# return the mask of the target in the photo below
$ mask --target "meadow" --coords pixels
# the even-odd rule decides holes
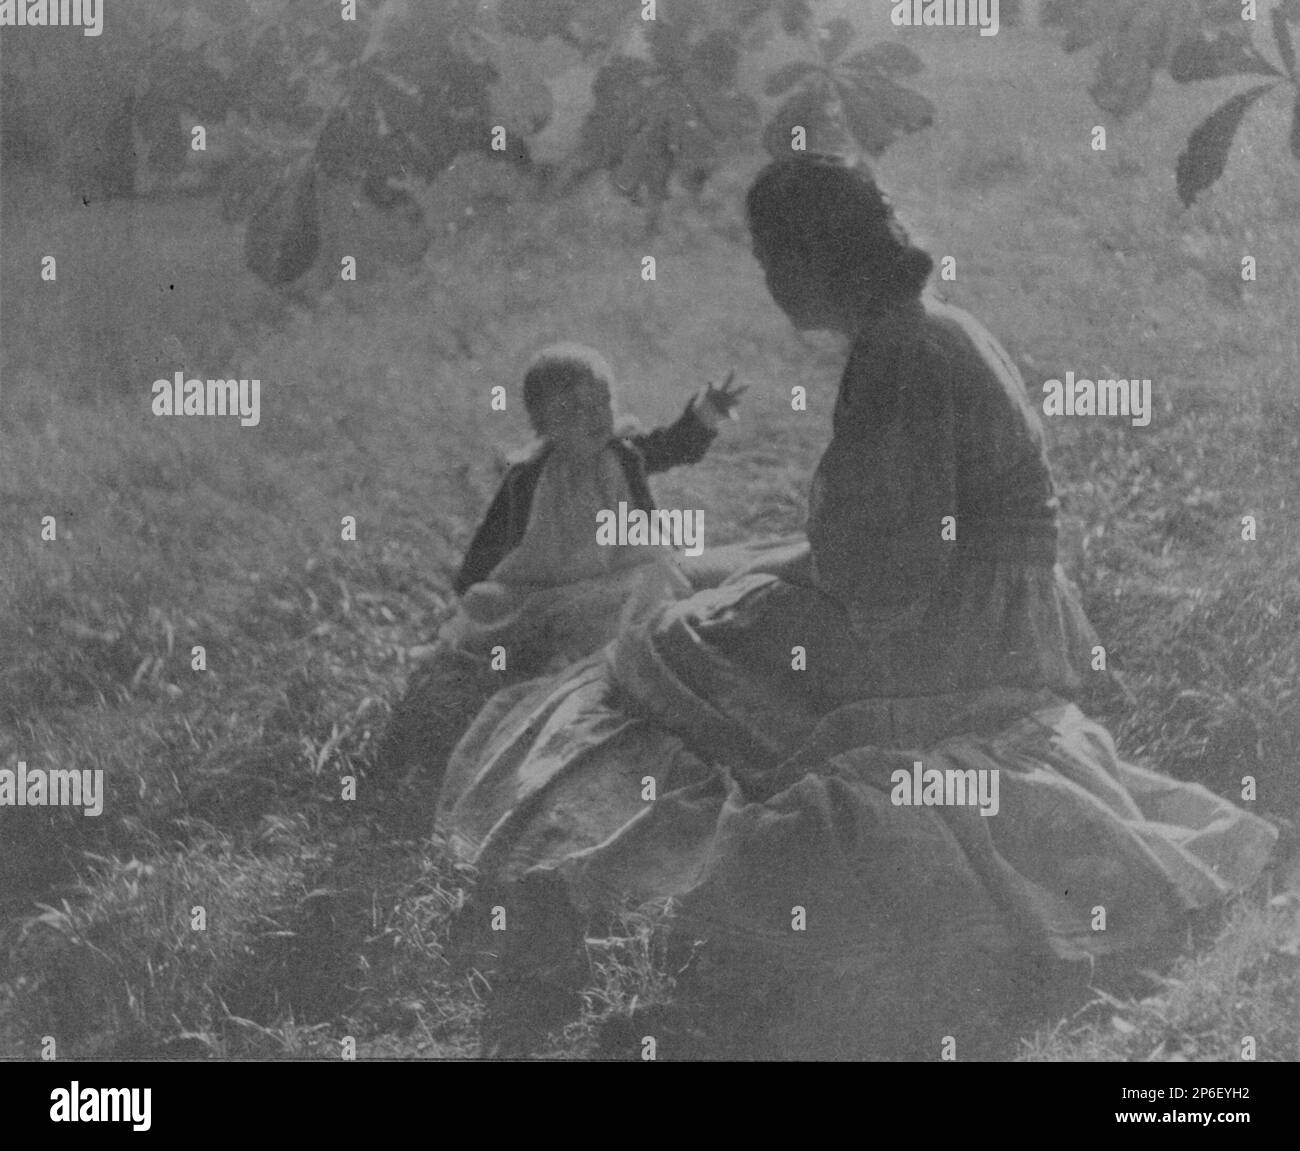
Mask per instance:
[[[733,369],[751,391],[704,463],[655,480],[663,505],[707,509],[709,545],[802,527],[808,482],[825,439],[843,352],[835,339],[798,335],[767,296],[742,223],[742,193],[763,157],[735,156],[699,197],[670,203],[658,235],[599,179],[561,200],[530,194],[522,177],[461,165],[457,197],[434,185],[435,239],[420,265],[285,294],[261,286],[240,264],[240,233],[209,199],[177,197],[82,207],[8,176],[0,257],[0,764],[105,770],[105,814],[0,809],[0,1055],[34,1058],[49,1034],[64,1058],[159,1054],[257,1058],[331,1056],[352,1035],[359,1056],[472,1057],[484,977],[448,961],[450,923],[468,882],[431,846],[428,798],[373,779],[373,756],[390,710],[446,607],[454,566],[510,452],[528,440],[520,404],[493,413],[489,388],[515,386],[530,352],[560,336],[603,348],[623,377],[622,406],[648,426],[673,416],[694,388]],[[876,166],[906,222],[935,258],[956,257],[958,278],[935,287],[983,321],[1017,359],[1031,394],[1063,374],[1151,377],[1155,411],[1147,428],[1119,419],[1049,420],[1051,458],[1063,500],[1064,562],[1136,703],[1103,716],[1125,754],[1237,798],[1245,775],[1258,784],[1253,808],[1284,828],[1277,867],[1137,998],[1097,997],[1072,1018],[1035,1020],[1003,1053],[1022,1060],[1238,1059],[1241,1036],[1255,1036],[1260,1060],[1300,1059],[1300,881],[1293,824],[1300,816],[1300,327],[1300,171],[1283,150],[1289,108],[1266,102],[1245,125],[1224,179],[1190,211],[1173,194],[1173,161],[1190,129],[1232,89],[1231,81],[1176,90],[1167,80],[1101,153],[1090,150],[1089,61],[1064,55],[1036,31],[1009,29],[978,53],[953,34],[926,38],[920,86],[940,108],[936,127],[896,144]],[[584,1016],[552,1038],[556,1059],[612,1053],[632,1003],[672,1003],[673,983],[648,921],[629,918],[619,934],[593,942]],[[153,417],[150,385],[174,372],[262,379],[262,423]],[[34,272],[48,251],[61,257],[55,284]],[[809,412],[790,412],[791,384],[809,387]],[[1258,257],[1258,281],[1241,281],[1241,256]],[[657,280],[640,279],[643,254],[656,255]],[[39,538],[45,515],[57,520],[57,541]],[[450,225],[445,203],[471,207]]]

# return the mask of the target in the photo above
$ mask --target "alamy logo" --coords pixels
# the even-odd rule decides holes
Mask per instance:
[[[176,372],[173,380],[159,379],[152,386],[153,395],[152,410],[154,415],[241,415],[241,426],[257,426],[260,421],[260,379],[184,379],[182,372]]]
[[[82,26],[84,36],[97,37],[103,33],[103,0],[0,0],[0,27],[11,26],[53,27],[64,26]]]
[[[79,1088],[79,1082],[74,1080],[69,1089],[59,1088],[51,1092],[50,1120],[54,1122],[131,1122],[135,1131],[149,1131],[151,1124],[151,1088]]]
[[[1065,380],[1055,379],[1046,380],[1042,386],[1044,394],[1043,407],[1044,414],[1049,416],[1070,415],[1083,415],[1132,416],[1132,426],[1148,426],[1151,418],[1151,379],[1098,379],[1076,378],[1074,371],[1067,371]]]
[[[657,509],[648,512],[638,508],[629,509],[626,502],[620,502],[617,511],[605,510],[597,512],[596,543],[601,546],[669,546],[684,547],[686,556],[699,556],[703,550],[703,510],[690,511]]]
[[[999,29],[999,0],[892,0],[891,22],[896,26],[905,27],[939,26],[946,27],[979,26],[981,36],[995,36]]]
[[[83,807],[85,816],[98,816],[102,814],[104,796],[103,769],[64,770],[28,769],[26,761],[19,761],[16,769],[0,769],[0,806],[52,806]]]
[[[914,761],[911,772],[900,767],[891,774],[891,802],[897,806],[979,806],[981,816],[995,816],[999,809],[999,769],[926,769],[921,761]]]

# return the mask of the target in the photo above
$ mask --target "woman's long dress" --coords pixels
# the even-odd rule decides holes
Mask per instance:
[[[976,1037],[975,1017],[1030,1003],[1064,965],[1149,962],[1179,940],[1192,913],[1216,906],[1257,879],[1277,837],[1271,825],[1208,792],[1120,760],[1108,734],[1075,704],[1106,683],[1092,668],[1096,638],[1056,561],[1056,503],[1038,424],[1015,369],[989,335],[965,313],[927,301],[876,319],[851,353],[835,411],[833,438],[813,480],[807,556],[770,574],[748,574],[661,609],[567,672],[497,694],[452,755],[436,823],[456,857],[477,867],[494,901],[529,927],[491,939],[506,966],[522,971],[557,953],[547,934],[575,934],[618,907],[670,907],[669,933],[692,944],[695,979],[707,999],[763,1004],[749,1054],[772,1057],[936,1057],[944,1035]],[[928,770],[974,787],[996,781],[997,803],[977,804],[898,783]]]
[[[814,476],[807,533],[813,557],[804,585],[767,580],[713,619],[700,616],[700,636],[754,667],[789,668],[791,647],[804,647],[808,673],[785,676],[791,690],[821,701],[924,695],[995,685],[1049,688],[1071,699],[1087,689],[1096,638],[1057,562],[1057,502],[1038,421],[1016,370],[990,336],[966,313],[937,304],[918,304],[881,316],[852,350],[834,411],[832,440]]]

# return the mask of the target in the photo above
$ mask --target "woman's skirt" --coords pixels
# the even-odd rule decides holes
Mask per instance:
[[[556,950],[546,933],[577,921],[594,930],[620,908],[658,908],[671,935],[688,943],[698,977],[715,998],[766,1004],[756,1056],[770,1058],[937,1058],[944,1037],[973,1038],[972,1017],[1030,1003],[1065,967],[1088,974],[1098,964],[1134,969],[1177,947],[1191,918],[1250,886],[1265,867],[1277,835],[1272,825],[1207,791],[1121,760],[1107,731],[1052,691],[1002,687],[832,704],[786,692],[779,678],[757,678],[700,639],[698,598],[668,606],[624,631],[608,649],[553,677],[514,686],[493,697],[451,757],[437,812],[437,829],[459,861],[473,866],[514,923],[532,925],[498,940],[503,961],[519,971]],[[539,914],[529,904],[537,891],[559,892],[574,915]],[[729,597],[741,606],[748,581],[704,593],[717,620]]]

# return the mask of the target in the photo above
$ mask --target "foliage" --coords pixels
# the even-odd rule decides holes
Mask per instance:
[[[823,152],[851,149],[854,143],[871,156],[878,156],[901,134],[917,131],[932,124],[935,109],[925,97],[897,83],[895,77],[912,76],[924,69],[921,60],[902,44],[883,42],[843,58],[854,32],[847,20],[831,21],[818,36],[820,61],[796,61],[771,73],[765,87],[767,95],[777,96],[793,90],[769,123],[763,137],[767,150],[777,157],[788,154],[792,131],[798,124],[807,127],[811,147]],[[844,140],[846,130],[853,142]]]
[[[677,172],[689,186],[700,187],[716,166],[719,141],[751,131],[758,113],[751,98],[734,91],[740,52],[734,34],[716,29],[701,37],[691,37],[696,18],[684,8],[685,17],[676,23],[656,22],[649,30],[650,59],[644,60],[627,55],[616,55],[597,72],[593,87],[596,102],[583,128],[577,159],[578,170],[609,169],[615,187],[636,202],[647,196],[654,203],[667,199],[671,176]]]
[[[1290,23],[1300,22],[1300,1],[1282,0],[1268,11],[1268,20],[1281,68],[1269,60],[1252,42],[1253,21],[1243,20],[1241,4],[1227,0],[1052,0],[1044,10],[1044,22],[1065,27],[1064,48],[1069,53],[1097,43],[1101,47],[1095,79],[1089,91],[1097,106],[1121,119],[1139,109],[1152,94],[1154,73],[1164,70],[1179,84],[1242,75],[1265,75],[1275,83],[1257,85],[1230,98],[1194,130],[1177,162],[1176,177],[1180,199],[1188,206],[1223,174],[1234,138],[1246,111],[1265,94],[1285,82],[1297,88],[1296,56]],[[1290,136],[1291,153],[1300,161],[1300,88],[1297,89]]]
[[[316,200],[316,171],[312,164],[303,164],[289,182],[278,187],[274,196],[262,206],[250,222],[245,237],[245,258],[248,267],[268,284],[290,283],[304,274],[315,260],[320,246],[319,209]]]
[[[765,86],[768,96],[791,92],[761,136],[771,152],[788,154],[793,123],[806,127],[810,147],[878,155],[901,133],[918,131],[934,120],[930,102],[896,81],[922,69],[914,54],[886,43],[847,56],[854,29],[842,19],[817,29],[809,0],[659,0],[652,21],[629,0],[359,1],[355,21],[341,20],[337,0],[126,0],[113,39],[113,66],[106,106],[117,110],[108,132],[121,159],[118,176],[95,185],[96,195],[131,195],[132,128],[148,143],[149,164],[162,172],[179,173],[187,159],[187,121],[221,126],[232,163],[222,200],[228,218],[250,219],[249,266],[268,283],[288,283],[312,265],[320,226],[308,166],[328,180],[353,182],[374,206],[414,210],[415,182],[430,182],[469,151],[526,165],[530,138],[548,124],[554,101],[545,62],[564,51],[591,74],[591,108],[571,153],[559,164],[561,190],[598,171],[607,173],[617,191],[648,207],[652,228],[675,181],[697,193],[715,170],[726,147],[756,143],[761,120],[758,94],[739,90],[742,60],[781,34],[809,43],[811,59],[780,69]]]
[[[562,189],[594,172],[605,171],[617,191],[650,208],[652,227],[675,179],[697,193],[714,171],[726,144],[751,140],[761,119],[755,98],[737,87],[742,54],[765,44],[778,26],[788,36],[812,36],[812,12],[807,0],[726,0],[713,4],[660,0],[653,20],[643,20],[640,6],[609,0],[504,0],[486,16],[479,5],[453,5],[437,17],[390,0],[375,13],[370,39],[353,76],[352,89],[331,116],[316,145],[316,157],[326,171],[350,174],[360,164],[372,199],[395,180],[411,175],[430,180],[463,151],[486,149],[489,124],[507,127],[507,156],[527,160],[527,136],[546,126],[552,102],[546,82],[520,38],[538,45],[554,37],[597,65],[592,79],[592,104],[574,149],[561,166]],[[890,80],[891,59],[860,53],[831,76],[830,68],[854,34],[846,21],[835,21],[822,36],[825,69],[841,103],[828,114],[808,108],[819,125],[836,114],[849,128],[835,143],[877,155],[900,131],[916,131],[932,122],[929,103]],[[920,70],[920,62],[909,55],[906,71]]]

